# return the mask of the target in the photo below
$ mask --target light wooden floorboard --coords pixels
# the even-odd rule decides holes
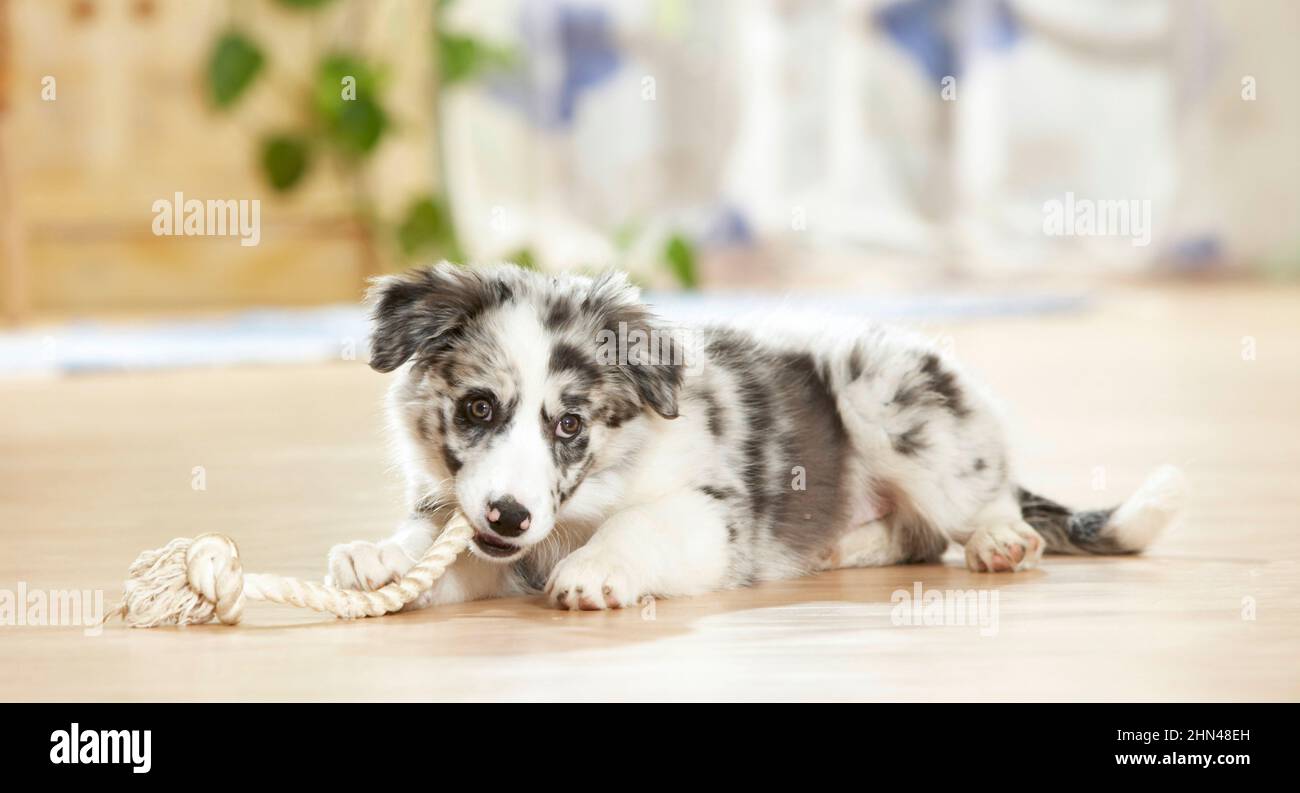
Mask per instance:
[[[1216,286],[1118,290],[1098,297],[1096,310],[1078,315],[978,321],[935,328],[1006,403],[1023,483],[1069,503],[1100,506],[1121,500],[1156,463],[1185,465],[1193,484],[1188,519],[1143,556],[1124,558],[1049,557],[1040,570],[1014,575],[968,574],[952,550],[943,565],[840,571],[749,590],[655,603],[654,612],[557,613],[530,599],[483,602],[352,623],[254,604],[244,626],[134,631],[115,626],[89,637],[80,628],[0,626],[0,700],[423,699],[604,699],[1031,700],[1300,699],[1300,421],[1300,291]],[[356,363],[0,381],[0,589],[102,589],[111,600],[133,555],[176,536],[220,530],[237,538],[248,569],[318,577],[333,542],[383,536],[401,515],[401,489],[382,442],[380,400],[385,379]],[[973,626],[894,626],[891,596],[918,583],[928,590],[988,590],[998,597],[996,632]],[[205,469],[206,490],[191,488],[194,467]]]

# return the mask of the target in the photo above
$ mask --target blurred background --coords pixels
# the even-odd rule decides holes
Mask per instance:
[[[1058,310],[1109,284],[1187,279],[1295,280],[1300,264],[1300,4],[1281,0],[731,0],[0,0],[0,295],[10,331],[0,339],[6,370],[90,368],[207,361],[338,357],[338,339],[365,333],[358,302],[368,277],[443,258],[467,263],[505,259],[548,272],[625,267],[663,303],[686,311],[717,294],[752,302],[769,293],[802,293],[809,302],[897,317]],[[122,328],[77,323],[230,310],[242,311],[218,326],[157,325],[123,345]],[[236,235],[237,205],[257,229]],[[1134,213],[1118,227],[1107,207]]]

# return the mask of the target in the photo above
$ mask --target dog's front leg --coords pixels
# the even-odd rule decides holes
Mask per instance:
[[[608,518],[585,545],[573,551],[554,567],[546,588],[547,597],[557,608],[592,610],[633,606],[645,595],[666,597],[697,594],[718,589],[724,582],[728,565],[728,534],[723,503],[696,489],[670,495],[652,503],[623,510]]]
[[[402,522],[394,535],[378,542],[356,541],[335,546],[329,553],[327,584],[337,587],[372,591],[398,579],[412,568],[432,543],[438,529],[428,518],[417,514]],[[467,552],[461,555],[427,591],[405,608],[416,609],[437,604],[445,604],[497,597],[508,594],[507,568],[482,561]]]

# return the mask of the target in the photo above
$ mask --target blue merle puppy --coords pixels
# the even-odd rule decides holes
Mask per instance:
[[[822,322],[785,327],[769,316],[761,326],[672,327],[655,317],[623,275],[549,276],[506,265],[468,269],[445,263],[378,280],[373,290],[372,368],[396,374],[387,404],[408,482],[409,516],[390,539],[337,545],[329,556],[330,577],[337,586],[376,589],[410,569],[457,508],[477,530],[471,547],[417,606],[540,592],[558,609],[599,609],[628,607],[646,596],[685,596],[838,568],[935,561],[953,541],[964,546],[967,566],[974,571],[1006,572],[1030,569],[1048,552],[1118,554],[1140,551],[1177,515],[1185,487],[1181,472],[1165,465],[1117,510],[1074,511],[1017,487],[999,421],[985,392],[933,346],[912,335],[863,322],[837,329]]]

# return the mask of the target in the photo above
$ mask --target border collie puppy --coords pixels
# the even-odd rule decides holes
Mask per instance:
[[[387,404],[408,483],[409,515],[390,539],[335,546],[329,557],[333,585],[374,590],[408,571],[458,508],[477,530],[471,547],[416,606],[540,592],[557,608],[595,610],[631,606],[642,598],[684,596],[838,568],[935,561],[953,541],[964,546],[967,567],[978,572],[1021,571],[1035,566],[1044,552],[1118,554],[1140,551],[1176,516],[1186,487],[1178,468],[1162,467],[1119,509],[1076,512],[1018,487],[998,418],[984,392],[933,346],[912,335],[863,322],[832,330],[825,321],[782,329],[771,316],[755,329],[731,326],[675,328],[655,317],[623,275],[549,276],[506,265],[468,269],[445,263],[376,281],[370,366],[381,372],[397,371]]]

